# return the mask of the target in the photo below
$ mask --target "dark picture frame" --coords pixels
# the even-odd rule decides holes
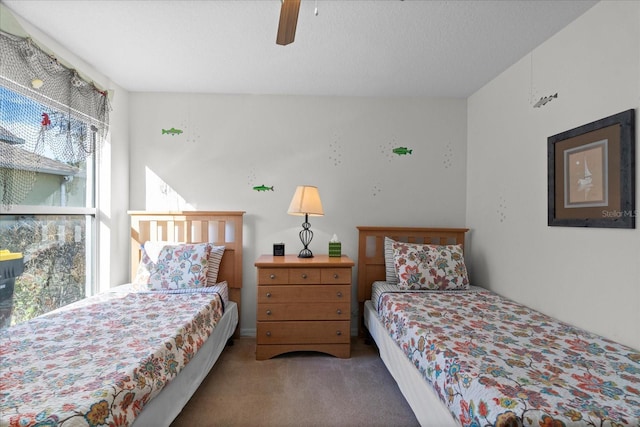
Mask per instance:
[[[631,109],[552,136],[548,138],[548,226],[616,228],[635,228],[635,218],[637,213],[635,209],[635,110]]]

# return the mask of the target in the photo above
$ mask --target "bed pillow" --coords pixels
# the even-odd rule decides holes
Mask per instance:
[[[465,290],[469,288],[469,282],[461,245],[434,245],[397,242],[392,244],[394,252],[394,264],[398,274],[398,287],[402,289],[453,290]]]
[[[208,260],[208,265],[207,282],[206,286],[216,286],[217,282],[219,271],[220,264],[225,250],[225,246],[211,246],[211,249]]]
[[[163,247],[169,245],[175,245],[180,243],[164,241],[145,241],[140,247],[140,258],[135,277],[132,284],[133,285],[132,289],[139,291],[148,290],[149,280],[151,272],[157,263],[159,254]]]
[[[158,257],[160,252],[164,246],[181,244],[180,242],[158,241],[145,241],[140,248],[141,254],[135,277],[133,281],[134,289],[137,290],[148,290],[148,287],[151,270],[154,269],[158,261]]]
[[[206,286],[209,263],[209,255],[212,247],[211,243],[183,244],[167,244],[163,242],[147,242],[143,245],[141,259],[134,282],[137,289],[157,290],[176,289],[197,288]],[[158,245],[162,245],[155,258],[156,249]]]
[[[397,242],[390,238],[385,236],[384,243],[384,256],[385,262],[386,282],[393,284],[398,284],[398,275],[395,266],[395,260],[393,244]]]
[[[142,290],[146,289],[149,282],[150,270],[155,263],[151,259],[144,247],[143,244],[140,249],[141,253],[141,257],[137,268],[136,275],[133,281],[132,286],[132,290]]]

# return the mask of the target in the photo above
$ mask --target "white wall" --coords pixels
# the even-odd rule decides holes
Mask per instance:
[[[357,260],[357,225],[465,226],[466,151],[466,100],[424,99],[169,94],[131,93],[130,208],[135,210],[154,209],[245,210],[244,251],[241,334],[255,335],[256,275],[253,263],[260,254],[272,253],[272,243],[284,241],[287,253],[297,254],[302,246],[297,236],[303,219],[286,213],[296,186],[303,184],[318,185],[326,216],[309,218],[315,235],[310,247],[316,254],[327,253],[329,239],[335,232],[342,242],[343,253]],[[414,150],[411,155],[400,156],[392,153],[392,148],[404,146]],[[162,135],[161,130],[174,127],[183,130],[181,136]],[[274,186],[274,191],[258,192],[251,189],[257,185]],[[355,284],[353,290],[353,311],[357,308]]]
[[[469,258],[472,281],[553,316],[636,348],[640,348],[640,230],[547,227],[547,137],[638,106],[640,102],[640,2],[604,0],[469,98],[468,113],[467,225],[472,229]],[[543,107],[534,109],[533,105],[539,98],[558,92],[558,97]]]
[[[129,204],[129,92],[111,84],[108,88],[114,92],[111,102],[112,110],[110,114],[110,134],[107,143],[101,153],[99,170],[101,174],[100,178],[98,212],[99,241],[98,262],[98,282],[102,291],[107,289],[130,281],[129,255],[130,247],[130,221],[127,211]]]

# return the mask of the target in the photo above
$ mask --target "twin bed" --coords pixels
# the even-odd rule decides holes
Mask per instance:
[[[181,410],[208,373],[229,340],[237,333],[242,282],[242,246],[243,212],[131,212],[132,283],[114,288],[107,292],[76,302],[45,315],[0,331],[0,426],[87,426],[100,425],[123,426],[168,426]],[[159,247],[158,254],[150,257],[150,247]]]
[[[365,326],[379,348],[380,355],[422,426],[605,426],[640,425],[640,352],[549,317],[484,289],[472,286],[460,279],[466,275],[462,253],[466,229],[359,227],[358,279],[358,297]],[[415,267],[421,263],[431,268]]]

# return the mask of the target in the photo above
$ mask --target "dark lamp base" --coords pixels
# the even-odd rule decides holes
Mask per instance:
[[[312,251],[306,248],[301,250],[298,256],[300,258],[312,258],[313,256]]]

